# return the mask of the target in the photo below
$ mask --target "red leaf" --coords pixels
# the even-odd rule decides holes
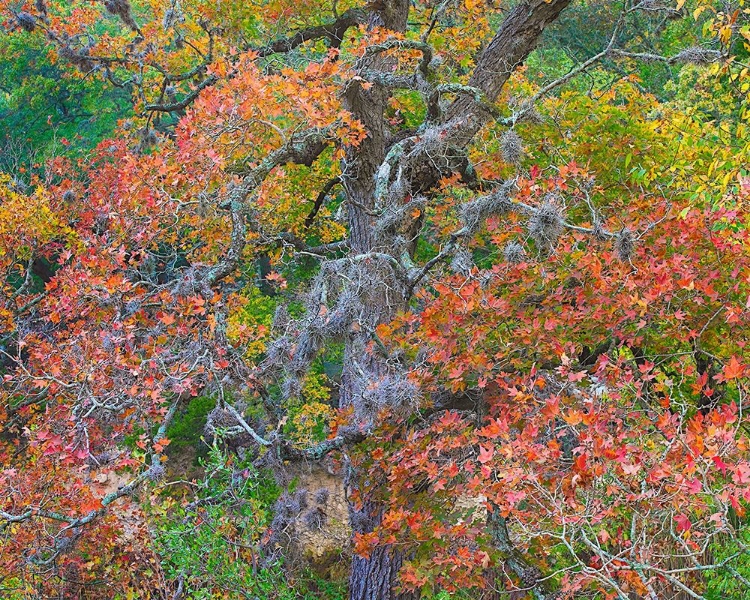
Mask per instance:
[[[680,515],[676,515],[674,519],[677,525],[678,530],[682,532],[688,531],[691,527],[691,522],[687,516],[683,514],[678,514]]]
[[[587,454],[583,453],[576,457],[574,462],[576,470],[580,472],[585,472],[587,469]]]
[[[712,459],[716,467],[721,471],[722,475],[725,475],[727,470],[728,466],[719,456],[713,456]]]
[[[488,447],[480,446],[480,452],[479,450],[478,460],[481,464],[485,464],[491,460],[492,460],[494,453],[494,449],[492,446]]]

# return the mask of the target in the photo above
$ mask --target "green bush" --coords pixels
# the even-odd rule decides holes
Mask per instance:
[[[219,597],[246,598],[261,600],[345,600],[345,585],[341,582],[325,581],[311,572],[292,574],[285,572],[282,562],[264,562],[261,551],[262,539],[273,516],[272,509],[281,491],[271,476],[254,468],[249,461],[243,461],[222,449],[220,442],[215,442],[202,462],[206,477],[196,487],[195,492],[180,501],[171,496],[163,496],[149,507],[154,523],[153,533],[155,550],[161,561],[161,569],[174,588],[182,584],[184,597],[193,600],[206,600]],[[187,415],[180,423],[190,423]]]
[[[191,400],[184,410],[176,415],[171,425],[165,434],[170,441],[170,450],[177,450],[199,445],[207,419],[207,415],[216,406],[216,399],[210,396],[200,396]]]
[[[714,571],[709,571],[707,575],[707,588],[705,596],[706,600],[725,600],[731,598],[746,598],[747,588],[740,578],[750,581],[750,553],[746,550],[750,544],[750,528],[746,523],[740,526],[737,538],[711,546],[715,564],[720,564],[726,561],[725,568]]]

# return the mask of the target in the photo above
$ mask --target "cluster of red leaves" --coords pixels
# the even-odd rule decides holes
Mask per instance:
[[[701,556],[716,537],[732,531],[731,515],[742,515],[750,498],[750,466],[746,436],[750,368],[748,358],[750,259],[747,225],[747,190],[742,189],[718,207],[646,212],[641,202],[634,202],[630,227],[641,235],[630,261],[619,260],[610,242],[574,232],[561,239],[554,255],[540,261],[531,256],[518,265],[497,264],[490,269],[441,279],[423,296],[424,308],[380,329],[380,335],[402,350],[425,358],[412,375],[426,389],[481,390],[486,413],[481,419],[458,412],[438,412],[425,423],[396,423],[384,428],[360,459],[370,473],[370,489],[388,506],[381,524],[372,533],[359,536],[356,550],[365,554],[376,544],[396,544],[414,553],[401,578],[407,588],[435,585],[450,590],[487,584],[488,571],[508,558],[488,536],[487,514],[495,510],[506,518],[519,550],[533,557],[531,563],[568,593],[593,588],[609,593],[626,590],[647,594],[649,586],[699,585],[699,574],[674,570],[674,554]],[[536,193],[533,179],[518,195],[528,201],[562,185],[560,180],[544,181]],[[508,239],[507,227],[495,234],[490,237],[498,243]],[[505,582],[511,589],[525,587],[514,575]],[[640,213],[659,223],[656,228],[637,218]],[[510,235],[523,236],[521,223]],[[650,576],[638,575],[647,564]]]
[[[81,533],[68,523],[98,511],[107,490],[96,481],[113,472],[130,474],[124,481],[147,469],[169,441],[153,439],[170,404],[229,385],[243,390],[250,376],[242,348],[227,339],[228,317],[242,300],[235,289],[213,281],[207,274],[224,260],[236,234],[243,237],[245,259],[273,240],[274,231],[302,227],[308,208],[284,210],[267,199],[261,181],[276,167],[273,184],[307,193],[329,172],[312,177],[294,170],[284,171],[271,158],[275,150],[295,145],[297,131],[314,127],[324,139],[355,144],[364,134],[342,108],[337,90],[348,67],[334,59],[268,76],[255,63],[257,56],[251,51],[228,62],[218,61],[208,70],[221,79],[198,100],[178,125],[174,140],[162,140],[158,152],[148,153],[142,141],[105,141],[86,162],[55,161],[50,167],[51,185],[39,185],[32,199],[12,192],[7,179],[2,180],[4,226],[0,230],[0,286],[8,292],[0,309],[0,318],[11,343],[5,355],[8,367],[0,396],[4,429],[0,449],[0,462],[12,484],[0,500],[0,509],[12,517],[44,510],[44,529],[36,528],[37,518],[18,519],[0,560],[0,573],[22,573],[29,565],[58,567],[75,559],[62,539]],[[239,234],[223,202],[253,172],[260,178],[249,183],[259,190],[246,201],[245,211],[257,217]],[[31,263],[44,258],[51,265],[43,287],[32,279]],[[108,554],[122,555],[116,535],[100,539],[103,565]],[[101,575],[100,569],[83,569],[81,577],[93,580]],[[11,284],[28,277],[30,285]],[[104,530],[93,528],[98,539]]]
[[[102,508],[104,495],[115,490],[110,482],[116,472],[125,472],[117,481],[125,484],[143,469],[147,451],[160,454],[169,441],[149,442],[171,398],[190,396],[224,375],[230,365],[222,342],[215,336],[216,318],[227,301],[199,282],[200,260],[212,256],[205,251],[189,252],[202,235],[220,248],[223,224],[209,218],[198,232],[194,219],[165,189],[174,175],[169,155],[143,157],[130,153],[122,143],[106,143],[83,177],[71,178],[69,166],[60,164],[61,183],[47,192],[52,199],[47,208],[62,227],[29,251],[47,258],[56,270],[42,291],[36,283],[7,304],[10,314],[31,302],[35,305],[15,318],[14,350],[5,355],[10,362],[2,390],[2,403],[9,413],[4,416],[0,462],[3,466],[1,510],[11,515],[55,514],[10,524],[11,533],[0,557],[0,571],[18,576],[30,565],[52,584],[66,586],[65,581],[92,582],[101,577],[118,579],[124,589],[133,583],[126,574],[136,555],[146,547],[138,521],[125,509],[106,517],[93,528],[70,526],[71,520],[85,517]],[[159,262],[162,248],[176,247],[192,264],[177,270]],[[122,441],[140,433],[140,437],[129,450]],[[75,554],[64,551],[75,546]]]

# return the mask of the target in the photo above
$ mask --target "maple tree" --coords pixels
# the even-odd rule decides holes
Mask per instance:
[[[0,424],[0,588],[19,597],[112,597],[181,597],[186,585],[205,586],[198,597],[239,597],[225,573],[195,574],[195,548],[181,555],[185,531],[233,555],[240,577],[251,577],[304,502],[289,490],[278,498],[276,517],[265,514],[258,468],[282,473],[288,463],[336,457],[347,490],[353,554],[347,594],[357,600],[408,598],[471,590],[479,597],[708,598],[714,576],[739,594],[747,594],[748,412],[750,305],[748,45],[750,9],[742,2],[520,0],[515,2],[377,0],[373,2],[219,2],[162,0],[79,2],[1,0],[6,33],[44,45],[51,63],[82,81],[93,77],[128,93],[134,112],[89,154],[51,156],[43,165],[0,177]],[[176,509],[172,498],[156,509],[158,522],[181,516],[155,543],[147,523],[131,518],[139,495],[164,485],[170,426],[198,398],[211,400],[205,432],[233,449],[237,457],[212,459],[194,501]],[[570,60],[550,64],[534,53],[545,30],[555,51],[565,17],[597,21]],[[334,408],[316,360],[339,352]],[[277,571],[252,587],[271,595]],[[176,553],[168,566],[158,560],[165,547]]]

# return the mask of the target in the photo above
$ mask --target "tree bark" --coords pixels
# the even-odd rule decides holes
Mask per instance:
[[[347,148],[341,177],[346,196],[351,254],[358,255],[376,250],[372,212],[375,207],[375,176],[386,155],[387,128],[384,116],[390,94],[387,89],[375,86],[368,90],[357,83],[348,86],[344,99],[345,106],[366,128],[367,136],[358,147]],[[398,594],[394,591],[403,557],[390,547],[376,547],[369,558],[354,556],[349,581],[349,596],[351,600],[405,600],[414,596]],[[362,413],[358,406],[368,385],[385,375],[387,368],[383,359],[367,351],[371,341],[369,331],[351,334],[346,343],[339,405],[343,407],[354,405],[355,413]],[[381,268],[366,269],[372,280],[356,291],[366,313],[361,319],[370,326],[389,321],[403,305],[405,293],[391,295],[386,291],[401,288],[385,265]],[[383,27],[401,33],[406,30],[410,0],[378,0],[371,4],[372,10],[368,19],[368,29]],[[359,526],[354,528],[360,532],[372,531],[382,512],[381,507],[366,500]],[[366,68],[383,69],[390,60],[378,55],[372,58]],[[358,512],[350,505],[350,515]]]
[[[364,125],[368,136],[356,147],[346,148],[341,180],[346,195],[350,246],[353,258],[376,253],[390,255],[398,262],[398,243],[394,232],[390,238],[376,235],[375,221],[376,203],[376,176],[388,152],[388,129],[384,116],[390,94],[388,89],[377,84],[367,89],[354,80],[347,86],[344,96],[345,107]],[[349,334],[346,340],[340,397],[341,407],[353,406],[356,419],[367,422],[369,388],[387,375],[392,368],[372,348],[371,330],[378,324],[391,321],[398,311],[405,308],[408,298],[408,288],[388,262],[374,257],[362,259],[356,272],[347,276],[355,280],[350,289],[362,306],[360,319],[365,325],[361,331]],[[470,85],[481,89],[489,101],[494,101],[516,67],[521,64],[535,47],[543,28],[555,20],[571,0],[525,0],[512,9],[494,37],[480,57]],[[420,595],[395,592],[404,556],[396,549],[386,545],[374,548],[369,558],[354,556],[349,580],[350,600],[410,600]],[[470,99],[460,96],[449,109],[445,122],[432,126],[446,131],[451,145],[465,147],[481,127],[490,120],[491,114]],[[370,5],[368,28],[383,27],[399,33],[406,30],[410,0],[375,0]],[[354,531],[360,533],[371,532],[379,522],[384,508],[371,498],[362,498],[364,506],[358,511],[350,505],[350,514]],[[394,61],[380,53],[363,61],[364,70],[387,72]],[[347,487],[356,488],[358,473],[348,476]],[[413,180],[414,188],[422,188]]]
[[[369,559],[354,556],[351,571],[349,596],[350,600],[380,600],[388,598],[397,598],[401,600],[416,600],[420,594],[401,593],[396,595],[393,588],[398,585],[398,572],[402,563],[402,556],[393,553],[390,547],[375,547]]]
[[[537,47],[541,34],[547,26],[557,20],[564,9],[570,4],[572,0],[524,0],[511,10],[491,41],[481,54],[468,85],[482,91],[489,102],[494,102],[513,73]],[[494,117],[491,113],[465,95],[456,99],[447,112],[447,123],[457,133],[452,136],[455,144],[462,147],[468,144],[479,130]]]

